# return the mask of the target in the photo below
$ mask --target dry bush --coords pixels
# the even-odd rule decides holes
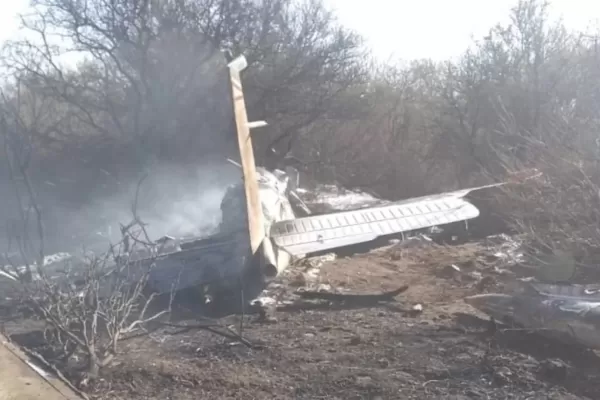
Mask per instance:
[[[402,65],[382,65],[374,67],[375,72],[369,84],[355,87],[340,99],[338,107],[348,111],[345,120],[325,119],[320,121],[313,130],[305,135],[294,150],[306,171],[318,180],[334,180],[348,187],[356,187],[372,191],[386,198],[402,198],[420,195],[431,190],[437,190],[447,176],[435,170],[435,163],[431,153],[438,130],[432,121],[435,111],[434,97],[436,81],[439,77],[439,70],[435,64],[425,61]]]
[[[157,311],[153,303],[156,294],[146,292],[148,277],[155,263],[152,256],[141,261],[133,261],[132,256],[141,253],[154,254],[153,247],[144,232],[143,224],[136,221],[123,229],[123,238],[119,243],[110,246],[109,251],[101,255],[88,255],[78,260],[69,260],[41,266],[36,263],[18,266],[14,264],[5,265],[2,271],[13,276],[21,297],[21,303],[27,306],[46,324],[45,336],[55,362],[67,363],[75,356],[88,361],[83,366],[85,373],[83,383],[90,377],[96,377],[101,368],[108,365],[118,353],[118,345],[122,339],[144,328],[144,324],[170,312],[170,305]],[[25,271],[33,271],[32,277]]]
[[[512,229],[526,234],[533,252],[552,253],[557,250],[570,252],[580,264],[589,265],[597,263],[598,253],[597,249],[600,244],[600,169],[597,161],[584,159],[582,152],[558,146],[549,148],[546,143],[531,144],[530,153],[532,159],[530,165],[535,165],[541,176],[522,185],[505,187],[492,204]]]

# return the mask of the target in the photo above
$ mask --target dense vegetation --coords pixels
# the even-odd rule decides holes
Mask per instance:
[[[4,86],[2,102],[3,180],[21,183],[25,170],[38,194],[77,207],[118,190],[106,184],[106,175],[132,180],[158,163],[178,164],[190,168],[204,164],[215,153],[211,141],[222,127],[215,125],[214,87],[204,68],[212,48],[223,48],[245,54],[251,66],[243,76],[251,119],[267,119],[271,125],[254,139],[259,163],[273,167],[292,161],[308,174],[322,180],[336,180],[345,185],[366,188],[388,198],[400,198],[501,179],[522,169],[538,169],[544,177],[504,192],[497,200],[496,208],[511,225],[533,235],[542,246],[577,248],[587,255],[598,239],[599,199],[598,133],[600,125],[600,55],[595,34],[568,31],[559,23],[551,23],[543,0],[522,0],[513,8],[510,25],[492,27],[487,36],[472,44],[456,63],[415,60],[397,65],[383,65],[373,60],[357,34],[340,25],[320,0],[85,0],[34,0],[34,12],[23,20],[25,36],[5,45],[2,63],[10,78]]]

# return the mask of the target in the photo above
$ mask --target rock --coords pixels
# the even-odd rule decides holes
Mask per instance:
[[[483,394],[480,392],[474,389],[468,389],[465,393],[468,398],[473,399],[478,399],[485,398]]]
[[[567,378],[568,374],[568,365],[563,362],[563,361],[555,359],[549,359],[543,361],[540,365],[541,371],[547,378],[556,381],[563,381]]]
[[[382,358],[378,360],[378,363],[381,368],[388,368],[390,364],[389,360],[385,359],[386,358]]]
[[[290,279],[289,284],[292,287],[303,287],[307,286],[308,282],[308,280],[305,274],[301,272],[300,272],[296,274]]]
[[[483,276],[480,272],[476,271],[473,271],[469,273],[469,277],[473,279],[474,280],[479,281],[484,278],[483,277]]]
[[[256,323],[267,324],[273,324],[278,322],[275,316],[276,308],[274,304],[265,304],[261,302],[253,302],[252,306],[258,314],[258,315],[255,321]]]
[[[355,336],[351,338],[349,344],[354,346],[360,344],[362,341],[360,337],[359,336]]]
[[[512,375],[513,377],[513,372],[507,367],[500,367],[494,371],[494,380],[500,385],[504,385],[510,382]]]
[[[416,381],[414,376],[409,373],[401,371],[397,371],[396,373],[395,371],[395,377],[399,380],[403,382],[408,383],[414,384],[415,380]]]
[[[515,275],[514,272],[511,271],[507,269],[498,267],[499,266],[494,266],[494,272],[499,275],[511,275],[509,276]]]
[[[461,270],[457,265],[453,264],[444,267],[441,272],[441,276],[448,278],[455,278],[459,277],[461,273]]]
[[[369,376],[358,376],[357,375],[356,380],[357,385],[362,386],[370,386],[372,383],[372,378]]]
[[[486,276],[486,277],[481,279],[477,282],[475,286],[478,291],[483,291],[487,288],[493,286],[496,282],[494,278],[490,276]]]

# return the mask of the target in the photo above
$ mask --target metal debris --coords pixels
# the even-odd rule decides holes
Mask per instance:
[[[465,302],[494,318],[497,322],[512,323],[545,336],[551,337],[569,344],[575,344],[600,350],[600,296],[598,285],[561,285],[534,283],[522,283],[517,285],[511,293],[495,293],[483,294],[467,297]]]
[[[525,260],[523,249],[523,241],[517,237],[510,236],[505,234],[488,236],[484,241],[484,245],[495,250],[493,256],[502,261],[504,266],[509,266],[521,263]]]

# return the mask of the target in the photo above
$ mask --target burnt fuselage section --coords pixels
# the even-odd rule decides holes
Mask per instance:
[[[465,301],[477,309],[489,315],[500,322],[510,322],[552,338],[560,340],[566,343],[579,345],[596,349],[600,349],[600,290],[599,286],[579,285],[566,285],[538,284],[537,283],[522,285],[512,293],[504,294],[494,293],[477,295],[466,298]]]
[[[149,283],[150,289],[160,293],[167,293],[173,290],[178,291],[194,288],[202,288],[202,293],[210,291],[209,297],[215,297],[217,293],[226,294],[229,299],[236,293],[243,292],[246,299],[255,299],[266,286],[268,281],[276,276],[281,268],[285,268],[290,260],[283,260],[280,253],[275,262],[285,261],[285,265],[275,265],[270,269],[265,269],[265,261],[251,252],[248,230],[248,221],[245,204],[244,186],[241,182],[228,188],[221,202],[222,219],[217,234],[204,238],[188,240],[179,245],[180,250],[159,256],[154,262],[155,266],[151,269]],[[259,193],[264,216],[265,230],[268,232],[272,223],[283,220],[294,219],[295,215],[288,197],[288,175],[282,171],[270,172],[262,168],[257,168],[259,183]],[[271,240],[266,236],[265,241]]]

